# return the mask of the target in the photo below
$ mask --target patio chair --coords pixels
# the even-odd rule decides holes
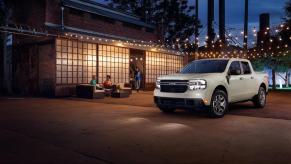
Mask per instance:
[[[105,91],[103,90],[96,90],[95,86],[94,86],[87,84],[81,84],[76,86],[76,91],[77,97],[81,98],[94,99],[101,99],[105,97]]]
[[[126,92],[130,94],[132,94],[132,88],[130,87],[126,87],[126,84],[124,83],[118,83],[119,87],[120,85],[120,90]]]

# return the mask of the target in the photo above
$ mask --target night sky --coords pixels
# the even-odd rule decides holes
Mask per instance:
[[[265,12],[270,13],[271,21],[271,25],[275,25],[281,23],[284,15],[285,14],[284,7],[287,0],[249,0],[249,24],[250,28],[257,27],[259,26],[259,17],[260,13],[264,13]],[[244,10],[244,0],[226,0],[226,27],[229,28],[236,28],[231,30],[232,31],[237,31],[238,33],[243,30]],[[205,26],[207,22],[207,0],[200,0],[199,3],[200,13],[199,11],[200,16],[199,17],[202,22],[203,25]],[[216,15],[215,21],[218,25],[218,0],[215,0],[215,7],[216,5],[215,12],[215,17]],[[191,0],[191,4],[192,3],[196,2],[193,0]]]
[[[285,13],[284,8],[285,5],[288,0],[249,0],[249,33],[252,34],[251,30],[255,26],[258,30],[259,22],[259,15],[266,12],[270,13],[271,21],[271,26],[276,25],[281,23]],[[244,9],[244,0],[226,0],[226,26],[227,30],[231,32],[234,36],[236,35],[240,36],[240,32],[243,31]],[[203,26],[207,26],[207,0],[199,0],[199,17],[201,21]],[[215,21],[218,25],[218,0],[215,0]],[[201,30],[201,36],[200,40],[204,40],[207,31],[205,28]],[[191,6],[195,3],[195,0],[188,0]],[[100,3],[104,3],[104,0],[94,0]],[[218,27],[215,27],[216,33],[218,33]],[[248,39],[252,40],[252,36]]]

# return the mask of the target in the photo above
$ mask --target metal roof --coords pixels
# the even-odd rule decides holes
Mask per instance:
[[[63,6],[80,10],[86,12],[92,13],[98,15],[114,19],[120,21],[129,23],[145,27],[154,29],[155,27],[155,25],[146,23],[144,22],[138,17],[132,14],[120,11],[121,10],[113,9],[105,5],[95,2],[91,0],[62,0],[62,2]]]

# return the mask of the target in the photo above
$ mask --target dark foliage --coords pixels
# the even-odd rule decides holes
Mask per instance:
[[[175,48],[190,49],[185,45],[189,45],[191,37],[194,33],[195,27],[201,28],[199,20],[195,18],[194,14],[195,6],[188,6],[188,0],[155,0],[157,1],[149,0],[108,0],[110,6],[119,9],[135,14],[139,16],[144,20],[148,22],[156,24],[163,37],[163,41],[165,44],[172,45],[174,44],[175,46],[180,45],[180,46]]]

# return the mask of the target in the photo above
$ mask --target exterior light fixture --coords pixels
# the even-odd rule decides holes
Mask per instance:
[[[120,43],[115,44],[120,47],[123,47],[123,45],[124,44]]]

